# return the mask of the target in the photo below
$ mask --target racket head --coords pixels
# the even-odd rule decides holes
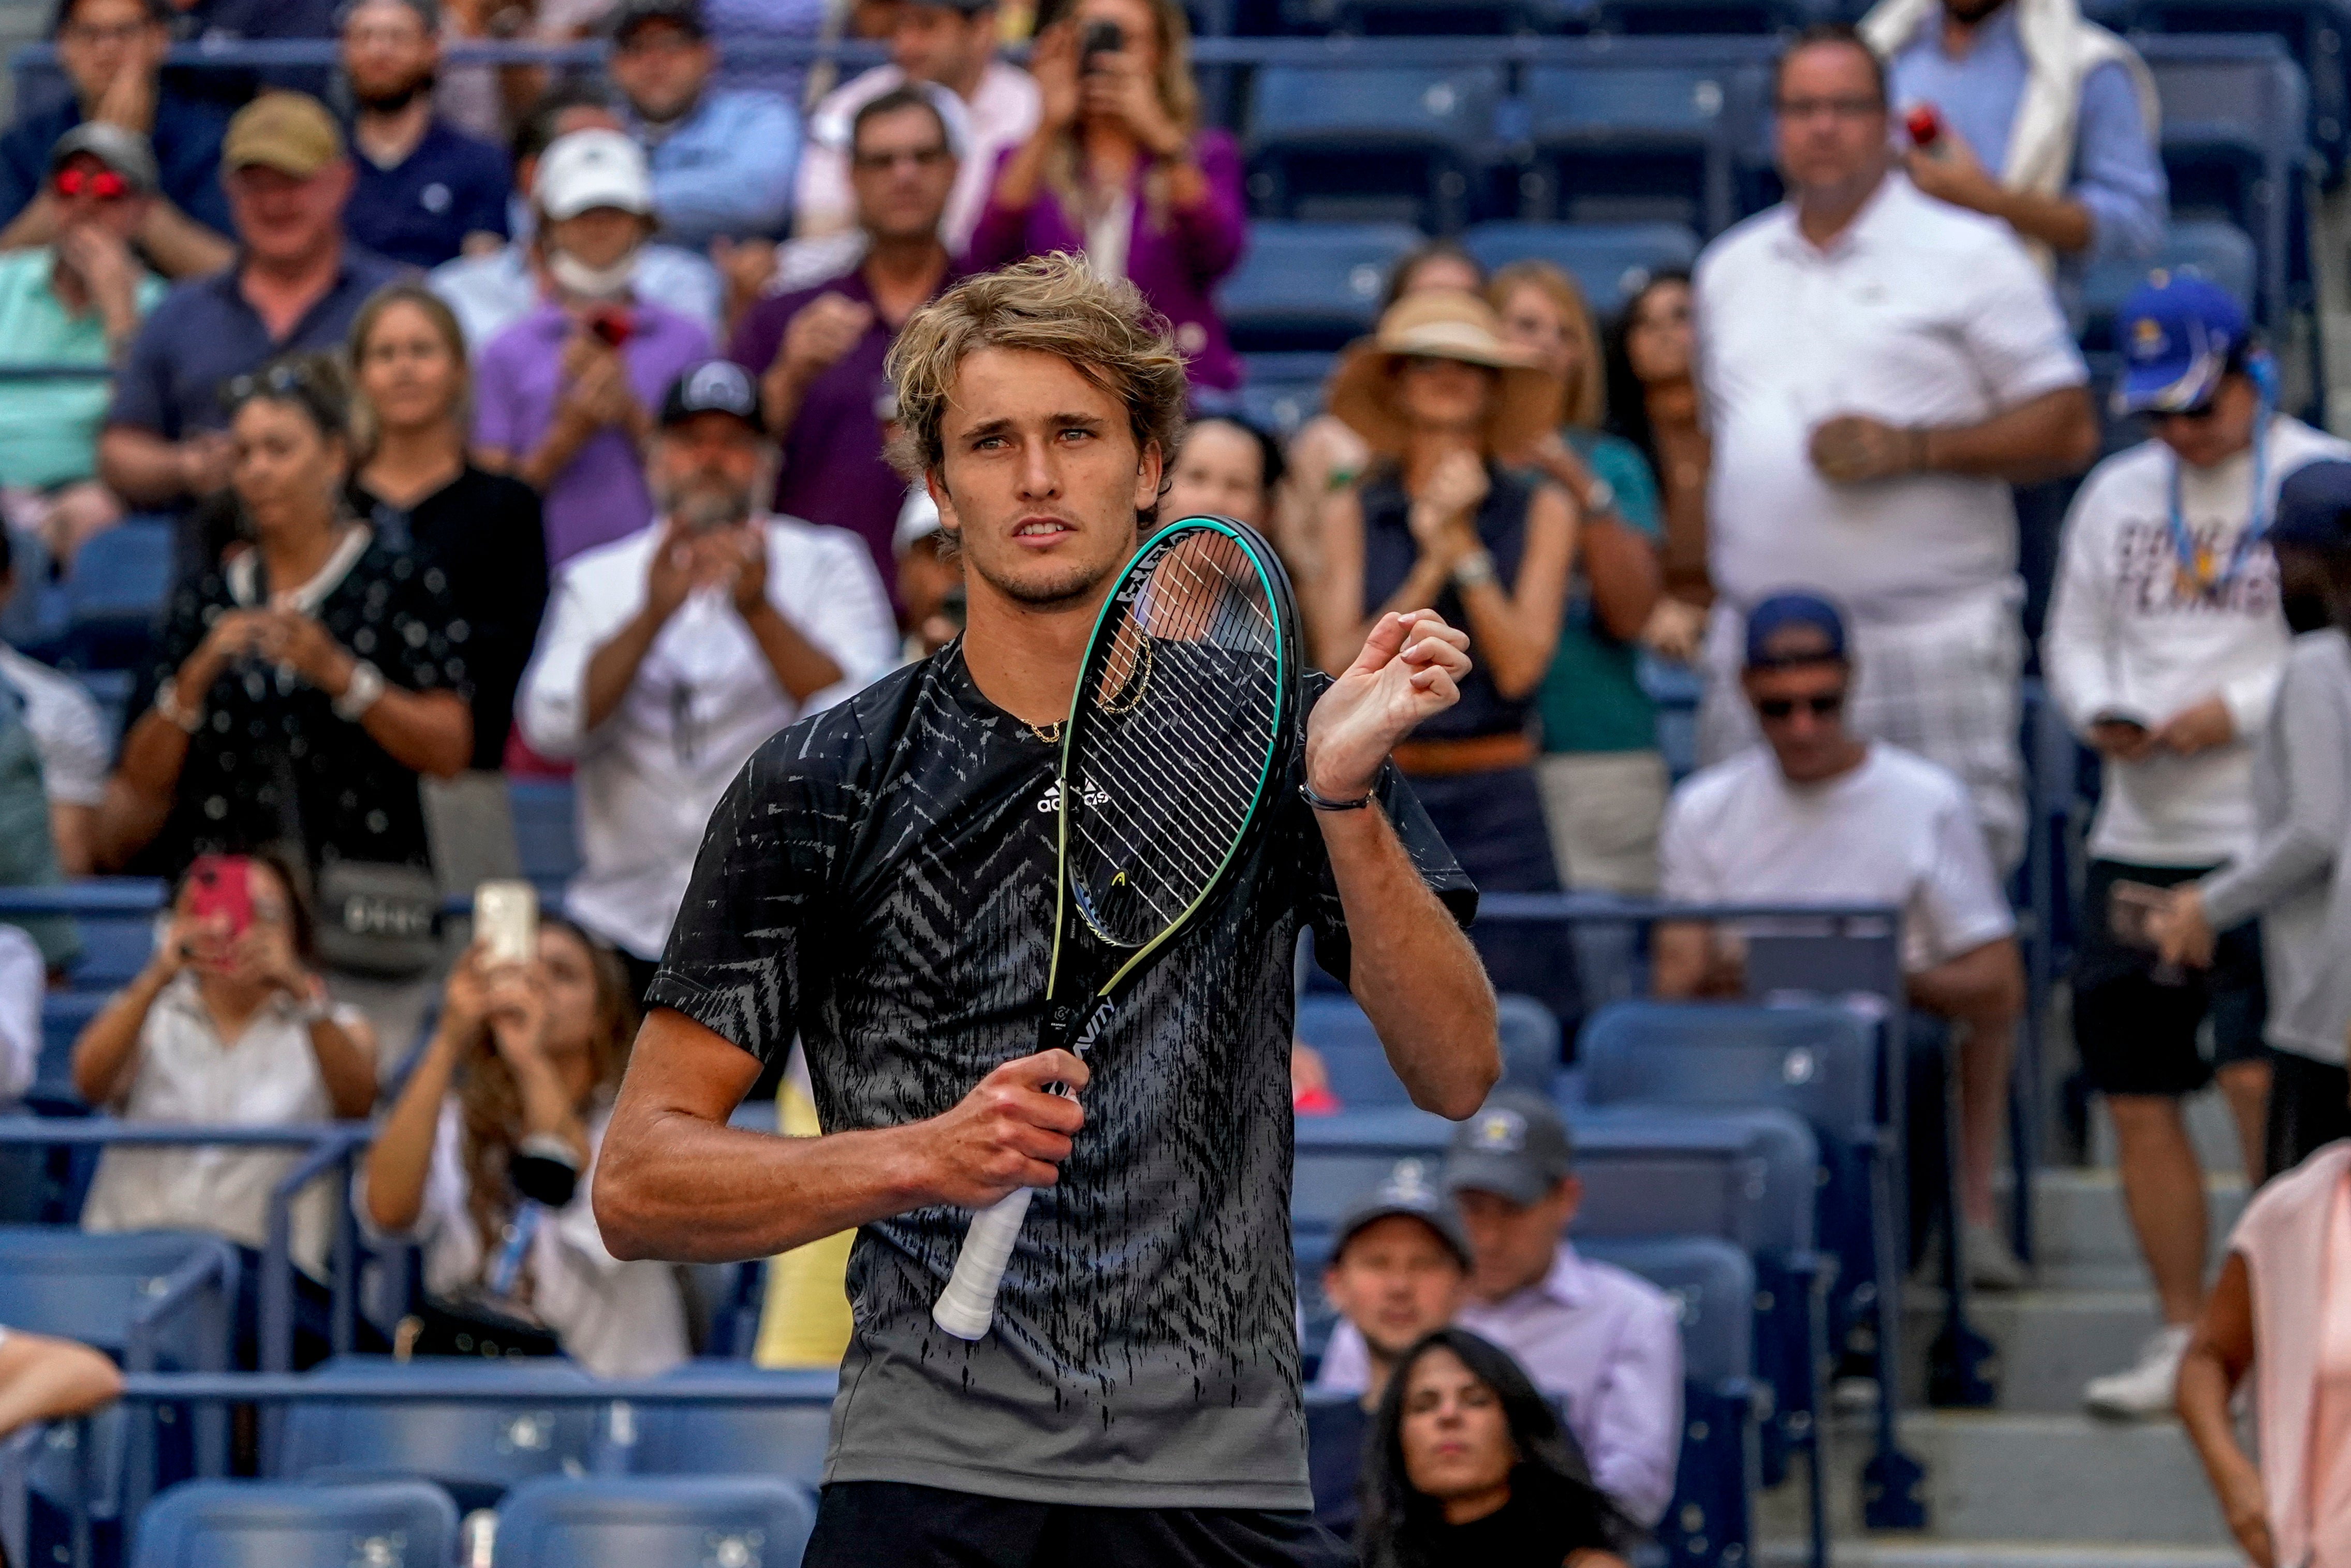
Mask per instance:
[[[1291,583],[1269,541],[1247,525],[1221,517],[1191,517],[1157,528],[1144,542],[1106,596],[1091,636],[1063,738],[1059,816],[1060,883],[1055,970],[1063,936],[1077,926],[1113,958],[1105,992],[1148,957],[1204,905],[1264,817],[1289,770],[1296,743],[1302,653]]]

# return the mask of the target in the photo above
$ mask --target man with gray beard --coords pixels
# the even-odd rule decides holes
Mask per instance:
[[[517,708],[525,740],[544,756],[575,760],[582,868],[565,891],[566,913],[620,950],[641,993],[661,956],[712,810],[753,749],[778,729],[854,692],[895,663],[898,638],[889,603],[864,544],[852,533],[767,512],[778,455],[760,421],[758,388],[741,367],[716,359],[689,367],[665,396],[646,464],[656,515],[646,528],[574,558],[561,570]]]

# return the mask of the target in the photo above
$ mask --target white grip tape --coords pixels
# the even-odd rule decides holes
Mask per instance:
[[[950,1280],[934,1307],[933,1319],[943,1331],[967,1341],[977,1341],[988,1333],[1000,1281],[1016,1244],[1035,1189],[1023,1186],[974,1215]]]

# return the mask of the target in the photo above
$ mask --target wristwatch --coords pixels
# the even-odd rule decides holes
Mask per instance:
[[[175,677],[166,677],[158,686],[152,705],[156,712],[191,737],[201,727],[204,716],[202,708],[183,707],[179,701]]]
[[[1596,516],[1607,514],[1614,509],[1616,495],[1613,486],[1606,479],[1594,476],[1586,484],[1583,498],[1583,509],[1587,514]]]
[[[384,692],[385,683],[379,670],[370,661],[359,660],[353,664],[345,693],[332,702],[334,714],[349,722],[359,723]]]
[[[1461,557],[1456,563],[1451,573],[1451,580],[1458,589],[1465,591],[1481,584],[1495,582],[1498,575],[1491,554],[1488,549],[1480,549]]]

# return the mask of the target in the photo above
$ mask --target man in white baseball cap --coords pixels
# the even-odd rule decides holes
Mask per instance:
[[[513,473],[543,492],[550,565],[641,529],[653,507],[638,456],[653,431],[653,409],[686,368],[711,354],[710,334],[702,323],[640,297],[635,285],[640,257],[654,229],[652,187],[644,155],[630,138],[615,131],[590,128],[559,138],[540,159],[531,192],[536,221],[532,259],[543,302],[482,347],[476,375],[476,442],[485,465]]]

